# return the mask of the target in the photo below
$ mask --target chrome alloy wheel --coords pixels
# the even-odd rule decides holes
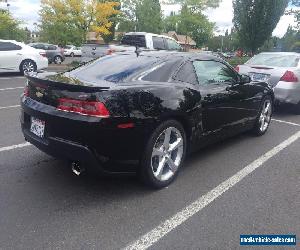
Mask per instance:
[[[22,69],[24,73],[28,73],[36,71],[35,70],[35,66],[33,62],[31,61],[25,61],[22,66]]]
[[[166,181],[170,179],[176,173],[181,162],[183,156],[184,142],[182,135],[178,129],[174,127],[169,127],[162,132],[157,139],[154,145],[151,158],[151,167],[154,175],[157,180],[162,181]]]
[[[54,58],[55,64],[61,64],[62,62],[62,58],[59,56],[57,56]]]
[[[270,100],[268,99],[266,99],[263,104],[262,110],[259,119],[259,128],[261,132],[265,132],[267,129],[271,121],[272,111],[272,104]]]

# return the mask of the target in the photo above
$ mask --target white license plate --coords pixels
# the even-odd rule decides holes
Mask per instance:
[[[251,73],[249,74],[253,82],[254,81],[261,81],[268,82],[270,78],[270,75],[266,74],[258,73]]]
[[[45,137],[44,136],[45,126],[45,121],[43,121],[34,117],[31,117],[31,121],[30,132],[31,132],[37,136],[41,138]]]

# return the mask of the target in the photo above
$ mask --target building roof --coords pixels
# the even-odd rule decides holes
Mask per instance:
[[[164,35],[166,35],[170,37],[172,37],[177,41],[178,41],[179,44],[184,45],[196,46],[197,45],[196,43],[190,36],[182,35],[177,34],[175,31],[169,31],[169,32]]]

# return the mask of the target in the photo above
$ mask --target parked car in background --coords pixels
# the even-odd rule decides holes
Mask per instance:
[[[97,58],[117,52],[121,52],[130,51],[134,52],[136,49],[136,47],[143,49],[150,50],[157,50],[178,51],[182,51],[182,48],[178,42],[174,39],[170,37],[166,36],[143,32],[129,32],[124,35],[122,39],[118,45],[104,45],[90,44],[86,44],[82,46],[82,57],[87,58]]]
[[[82,54],[81,47],[77,47],[72,45],[68,45],[64,47],[64,55],[67,56],[73,57],[78,56],[82,56]]]
[[[21,123],[23,133],[27,141],[49,154],[72,162],[72,171],[78,175],[85,170],[98,169],[104,173],[137,172],[144,182],[156,188],[161,188],[170,184],[176,177],[183,164],[186,154],[222,139],[249,130],[258,135],[265,134],[271,122],[274,98],[272,89],[264,81],[259,84],[251,82],[250,77],[240,75],[228,64],[220,58],[206,54],[169,52],[144,51],[138,56],[133,53],[119,53],[98,59],[93,62],[64,73],[45,72],[36,76],[28,76],[28,84],[21,99],[22,107]],[[137,162],[136,167],[132,164],[119,167],[111,162]]]
[[[13,40],[0,40],[0,72],[18,72],[25,73],[34,72],[48,67],[48,61],[46,57],[46,52],[42,50],[38,50],[31,47],[23,43],[17,42]]]
[[[61,64],[65,59],[64,50],[65,49],[58,47],[60,46],[44,43],[31,43],[27,45],[37,49],[41,49],[46,51],[46,55],[48,59],[49,63]]]
[[[271,52],[267,53],[261,53],[255,56],[248,61],[243,65],[237,65],[237,71],[242,74],[246,74],[250,76],[253,81],[259,81],[268,82],[274,90],[276,102],[277,104],[284,103],[295,105],[294,106],[296,113],[300,114],[300,54],[292,52]]]

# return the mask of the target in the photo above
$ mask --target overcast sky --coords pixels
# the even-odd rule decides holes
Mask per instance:
[[[33,29],[33,23],[38,22],[38,13],[40,6],[40,0],[8,0],[10,4],[10,10],[13,15],[18,18],[24,21],[26,25],[31,29]],[[219,8],[215,9],[208,10],[206,13],[211,22],[215,22],[220,34],[224,33],[226,29],[230,29],[232,26],[233,11],[232,4],[232,0],[223,0],[220,5]],[[272,35],[282,37],[285,33],[289,24],[294,25],[294,20],[293,16],[283,16],[277,26]],[[172,10],[179,11],[180,6],[176,5],[171,6],[162,6],[163,11],[165,15],[168,15]],[[5,5],[4,3],[0,3],[0,7],[4,7]]]

